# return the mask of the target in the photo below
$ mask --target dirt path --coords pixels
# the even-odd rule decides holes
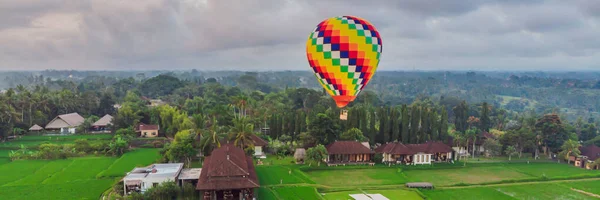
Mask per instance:
[[[592,197],[599,198],[600,200],[600,195],[599,195],[592,193],[587,192],[582,190],[574,189],[576,188],[571,188],[571,190],[587,195]]]
[[[498,184],[482,185],[462,186],[455,186],[437,187],[435,188],[444,189],[453,189],[472,188],[485,187],[506,186],[519,185],[538,184],[553,183],[572,182],[587,181],[600,180],[600,178],[586,178],[584,179],[577,179],[561,180],[541,181],[526,182],[510,183],[502,183]]]

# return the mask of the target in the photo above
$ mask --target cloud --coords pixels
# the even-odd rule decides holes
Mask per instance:
[[[321,21],[333,16],[354,15],[367,19],[376,26],[382,36],[384,47],[380,69],[395,70],[414,69],[483,69],[490,70],[529,69],[533,70],[556,69],[598,69],[600,42],[596,39],[600,32],[600,3],[592,0],[560,1],[474,0],[458,1],[436,0],[388,0],[374,1],[352,0],[130,0],[24,0],[18,1],[0,0],[0,69],[202,69],[206,70],[225,69],[258,70],[308,70],[304,46],[309,33]]]

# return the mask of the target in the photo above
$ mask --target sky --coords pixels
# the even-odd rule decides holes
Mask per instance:
[[[377,0],[368,1],[362,0],[17,0],[0,0],[0,70],[42,70],[46,69],[113,70],[195,69],[202,70],[310,70],[305,53],[306,40],[318,23],[330,17],[352,15],[369,20],[379,30],[383,43],[383,50],[379,70],[600,70],[600,0],[560,0],[554,1],[532,0]]]

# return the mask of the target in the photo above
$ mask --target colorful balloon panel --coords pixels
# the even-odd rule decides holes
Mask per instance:
[[[307,41],[306,51],[308,60],[319,82],[334,99],[338,107],[343,108],[349,103],[353,101],[360,92],[368,83],[376,71],[382,51],[382,42],[379,33],[371,23],[361,18],[350,16],[341,16],[328,19],[320,23],[310,35]]]

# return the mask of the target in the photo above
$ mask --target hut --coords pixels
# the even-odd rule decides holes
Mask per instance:
[[[36,124],[34,124],[30,129],[29,127],[29,131],[32,132],[39,132],[45,129],[42,128],[42,127]]]
[[[304,164],[305,157],[306,153],[306,150],[303,148],[298,148],[295,150],[294,157],[296,161],[296,164]]]

